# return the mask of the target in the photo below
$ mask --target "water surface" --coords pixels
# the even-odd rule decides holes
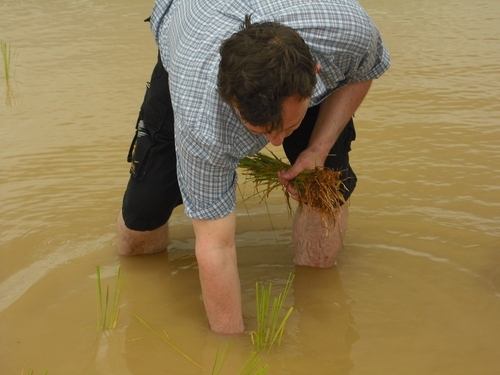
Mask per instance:
[[[357,138],[353,145],[352,162],[360,181],[350,203],[349,232],[337,268],[322,270],[294,267],[289,222],[281,194],[272,195],[267,208],[256,198],[238,207],[238,252],[245,321],[248,332],[256,327],[254,300],[255,282],[272,282],[277,293],[282,289],[290,272],[297,274],[286,305],[295,307],[280,347],[261,357],[272,374],[495,374],[500,370],[500,122],[500,48],[500,3],[493,0],[451,2],[426,0],[420,1],[362,0],[379,27],[394,61],[390,71],[376,82],[356,116]],[[2,132],[0,191],[2,203],[0,207],[0,374],[47,371],[51,374],[203,374],[211,371],[217,345],[233,344],[224,373],[235,374],[253,348],[248,335],[223,336],[210,333],[200,296],[191,223],[178,208],[171,221],[171,242],[168,253],[129,259],[116,256],[114,222],[129,173],[125,159],[145,87],[157,55],[145,18],[153,2],[106,0],[3,0],[0,6],[0,40],[11,43],[14,99],[8,106],[6,92],[0,88],[0,120]],[[127,277],[118,325],[110,334],[96,333],[96,265],[102,268],[102,282],[112,286],[119,266]],[[136,314],[158,332],[166,331],[177,346],[207,370],[203,372],[142,326],[132,315]]]

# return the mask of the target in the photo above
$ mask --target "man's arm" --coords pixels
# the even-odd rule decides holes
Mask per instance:
[[[192,220],[196,238],[195,250],[199,268],[199,274],[204,302],[211,329],[215,332],[229,334],[243,332],[244,328],[242,315],[240,282],[238,272],[235,239],[236,216],[234,212],[223,218],[215,220]]]
[[[280,181],[285,184],[291,195],[294,199],[298,198],[297,194],[289,182],[299,174],[303,169],[313,169],[317,166],[323,166],[328,154],[347,123],[364,99],[371,85],[372,80],[348,84],[333,93],[322,102],[317,120],[314,127],[308,147],[301,153],[292,167],[286,171],[279,172]]]

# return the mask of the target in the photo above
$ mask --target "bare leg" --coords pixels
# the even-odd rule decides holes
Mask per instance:
[[[297,265],[324,268],[331,267],[337,264],[337,256],[343,246],[343,239],[347,228],[348,210],[348,205],[344,204],[341,211],[338,215],[335,227],[330,227],[326,230],[318,213],[306,205],[303,205],[297,209],[294,220],[292,237],[295,251],[295,257],[294,261]]]
[[[117,220],[117,244],[118,246],[117,251],[119,255],[135,255],[156,253],[166,249],[168,240],[168,223],[152,231],[137,231],[127,228],[123,220],[122,211],[120,211]]]

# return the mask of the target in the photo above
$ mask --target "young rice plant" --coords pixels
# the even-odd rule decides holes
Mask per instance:
[[[268,365],[262,366],[257,368],[260,362],[260,358],[257,357],[257,352],[252,351],[243,366],[237,375],[262,375],[266,374],[268,369]],[[217,346],[216,351],[213,368],[211,375],[221,375],[223,367],[228,355],[232,343],[226,343],[225,347],[219,360],[219,346]]]
[[[118,272],[115,279],[115,285],[114,289],[111,293],[108,285],[104,293],[101,281],[101,275],[100,268],[98,265],[96,268],[97,278],[97,331],[103,331],[115,328],[117,323],[120,311],[120,305],[125,283],[121,276],[121,267],[118,268]]]
[[[257,321],[257,331],[251,333],[252,344],[255,345],[257,352],[267,349],[268,353],[273,346],[277,342],[278,346],[281,346],[282,337],[286,323],[293,310],[293,306],[289,308],[284,317],[280,321],[280,316],[283,309],[284,303],[287,297],[294,279],[295,274],[290,274],[284,289],[279,295],[273,299],[272,305],[270,305],[271,299],[272,284],[270,283],[267,288],[260,283],[256,283],[256,299]]]

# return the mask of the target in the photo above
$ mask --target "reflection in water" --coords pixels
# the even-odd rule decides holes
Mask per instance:
[[[497,349],[500,345],[500,215],[500,137],[499,66],[500,2],[491,0],[457,2],[361,0],[380,28],[392,56],[393,66],[375,85],[356,115],[357,139],[353,144],[352,161],[360,182],[351,200],[349,230],[337,269],[317,270],[293,266],[289,222],[281,193],[271,197],[266,208],[256,197],[238,206],[238,252],[246,334],[229,338],[209,332],[201,298],[191,224],[179,208],[172,217],[170,251],[149,257],[120,258],[115,255],[114,222],[128,175],[125,159],[145,85],[157,53],[145,19],[152,4],[139,1],[2,0],[0,34],[17,56],[12,62],[17,90],[23,99],[7,107],[8,91],[0,89],[0,122],[2,129],[0,192],[0,332],[0,374],[18,374],[31,367],[36,373],[135,374],[200,374],[200,370],[141,326],[131,315],[136,314],[158,332],[166,331],[179,348],[210,371],[217,346],[233,341],[226,373],[237,372],[252,349],[248,333],[255,328],[255,282],[271,283],[278,294],[291,271],[297,274],[287,305],[295,307],[280,348],[261,358],[270,365],[270,374],[399,374],[496,373],[500,367]],[[118,265],[128,276],[117,330],[103,335],[94,331],[96,315],[95,266],[110,271],[102,276],[112,280]]]
[[[125,338],[123,334],[124,330],[118,331],[105,331],[98,334],[95,344],[95,355],[88,366],[83,373],[100,375],[117,374],[129,375],[134,374],[128,370],[127,364],[124,358],[125,350]]]
[[[299,344],[297,348],[298,355],[304,358],[314,359],[316,373],[331,373],[348,374],[355,367],[350,357],[353,344],[359,339],[351,312],[351,300],[345,293],[337,268],[317,270],[312,268],[297,266],[295,270],[296,275],[293,288],[294,306],[299,315],[297,326],[294,331]],[[306,373],[309,368],[305,367],[298,373]]]

